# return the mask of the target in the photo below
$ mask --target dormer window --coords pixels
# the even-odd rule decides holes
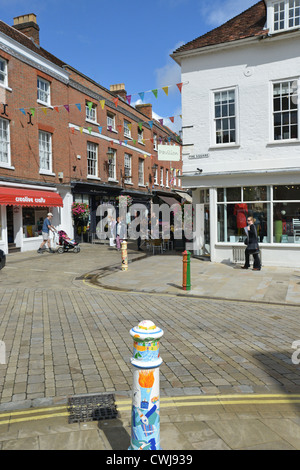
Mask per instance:
[[[300,27],[300,0],[285,0],[283,1],[273,3],[273,21],[272,28],[273,32],[278,32],[290,29]]]

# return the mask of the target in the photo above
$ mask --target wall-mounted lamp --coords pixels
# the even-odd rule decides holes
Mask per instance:
[[[198,172],[202,173],[203,171],[203,169],[201,169],[197,168]]]

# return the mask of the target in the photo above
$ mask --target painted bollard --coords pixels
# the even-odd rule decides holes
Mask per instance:
[[[128,269],[128,259],[127,246],[127,242],[125,241],[123,241],[121,245],[122,259],[122,271],[127,271]]]
[[[183,254],[183,290],[191,290],[191,284],[190,265],[190,258],[191,254],[189,251],[185,250],[182,254]]]
[[[159,366],[163,363],[159,353],[159,339],[163,336],[164,332],[151,321],[146,320],[139,323],[139,325],[131,329],[130,333],[134,340],[133,351],[133,356],[130,363],[134,366],[133,376],[132,412],[131,423],[131,443],[130,450],[160,450],[160,408],[159,403],[160,399],[159,380]]]

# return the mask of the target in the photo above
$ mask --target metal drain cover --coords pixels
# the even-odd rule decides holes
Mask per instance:
[[[73,396],[68,399],[69,423],[104,420],[117,418],[118,412],[115,403],[115,399],[113,394],[87,394],[85,395],[77,395]]]

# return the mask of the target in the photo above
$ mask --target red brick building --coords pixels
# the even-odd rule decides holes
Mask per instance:
[[[37,248],[41,242],[41,222],[49,210],[54,214],[53,224],[73,236],[71,208],[73,202],[85,202],[91,207],[90,232],[95,231],[97,206],[106,201],[116,206],[118,195],[130,195],[134,202],[150,203],[156,195],[162,197],[171,194],[180,200],[175,191],[180,189],[180,178],[183,161],[166,161],[158,160],[157,144],[181,146],[178,136],[152,118],[152,105],[131,106],[128,102],[124,85],[115,85],[108,90],[57,58],[42,48],[39,43],[39,28],[34,14],[14,18],[14,27],[0,22],[0,247],[6,252],[14,245],[24,251]]]

